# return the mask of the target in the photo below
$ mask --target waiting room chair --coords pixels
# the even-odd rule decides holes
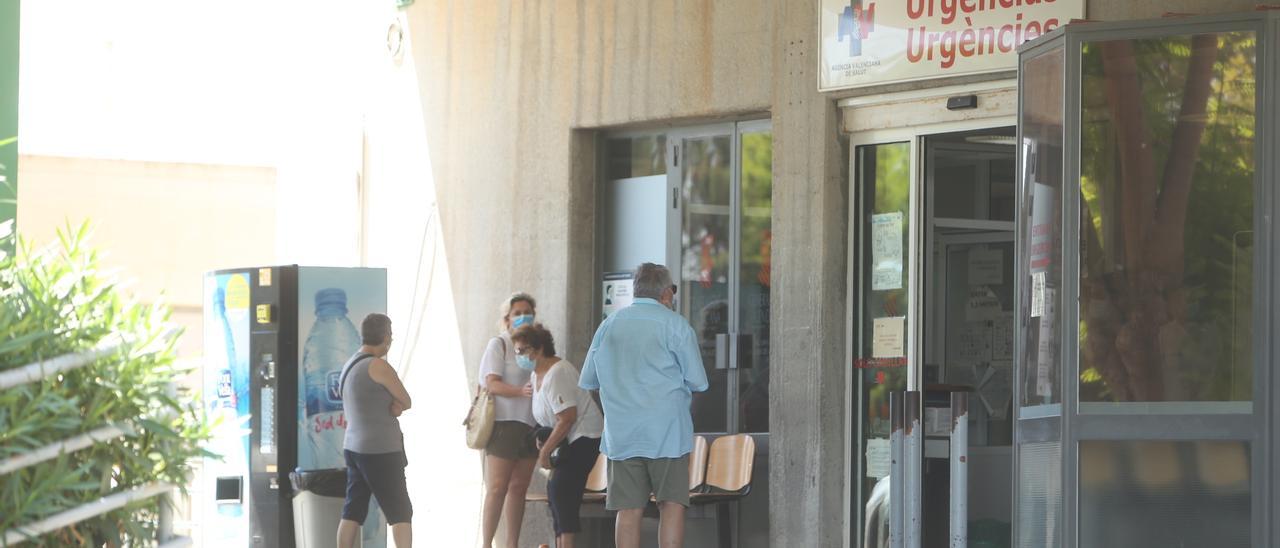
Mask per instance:
[[[717,438],[711,444],[708,453],[705,479],[705,483],[700,491],[691,495],[691,504],[717,504],[716,513],[718,542],[721,547],[732,546],[732,533],[730,526],[729,504],[747,495],[751,490],[753,468],[756,450],[754,438],[746,434],[736,434]]]

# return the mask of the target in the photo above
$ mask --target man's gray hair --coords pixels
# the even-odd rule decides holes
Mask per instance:
[[[642,263],[635,271],[633,277],[633,294],[635,298],[643,298],[660,299],[662,291],[672,286],[673,282],[669,269],[662,265],[651,263]]]

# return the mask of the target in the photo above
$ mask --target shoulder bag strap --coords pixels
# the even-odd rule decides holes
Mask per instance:
[[[357,364],[366,359],[369,359],[375,357],[373,355],[366,353],[360,353],[355,356],[347,363],[342,372],[340,377],[339,398],[345,389],[345,382],[350,372]]]
[[[503,354],[503,359],[505,364],[506,355],[507,353],[507,349],[504,338],[500,336],[495,336],[494,339],[498,340],[502,348]],[[486,388],[485,378],[479,378],[477,382],[476,392],[478,396],[482,388]]]

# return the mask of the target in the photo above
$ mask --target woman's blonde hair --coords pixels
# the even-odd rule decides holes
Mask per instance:
[[[523,292],[515,292],[503,301],[499,307],[500,315],[500,319],[498,323],[498,329],[499,333],[507,332],[508,327],[508,322],[511,309],[517,302],[527,302],[536,313],[537,306],[536,301],[530,294]]]

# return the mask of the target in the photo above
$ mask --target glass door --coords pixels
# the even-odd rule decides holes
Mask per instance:
[[[957,534],[970,541],[1006,545],[1010,541],[1012,485],[1011,415],[1013,370],[1015,151],[1012,127],[980,128],[914,128],[866,136],[851,147],[854,179],[850,295],[851,403],[850,490],[851,545],[870,548],[944,546]]]
[[[737,149],[740,153],[739,174],[739,204],[734,210],[740,213],[738,220],[740,251],[734,267],[737,271],[738,289],[734,299],[738,306],[734,331],[736,339],[731,346],[734,352],[732,373],[736,375],[736,431],[767,435],[769,428],[769,375],[772,217],[772,134],[768,122],[738,124],[739,136]]]
[[[914,298],[912,270],[913,178],[915,144],[912,140],[854,146],[855,210],[858,216],[851,241],[855,267],[851,301],[854,327],[851,334],[853,423],[856,433],[852,448],[851,514],[861,533],[852,535],[852,545],[873,548],[889,546],[891,539],[900,541],[901,529],[894,526],[896,514],[901,512],[901,501],[892,500],[903,492],[901,486],[891,484],[893,429],[891,401],[894,395],[918,388],[911,338]]]
[[[768,547],[769,501],[768,463],[772,202],[772,137],[769,119],[662,130],[625,131],[602,136],[600,211],[602,293],[599,301],[602,318],[630,302],[626,282],[640,262],[667,264],[677,287],[675,308],[695,330],[710,388],[693,396],[692,411],[695,432],[711,441],[724,434],[748,433],[754,438],[756,449],[751,494],[732,504],[721,539],[741,548]],[[692,511],[687,532],[696,544],[711,543],[721,524],[704,519],[706,511]]]
[[[678,236],[678,260],[670,265],[677,286],[677,310],[689,320],[697,336],[710,387],[706,392],[694,393],[692,407],[695,431],[702,433],[729,433],[729,361],[728,342],[730,330],[731,286],[736,273],[732,268],[732,243],[737,235],[734,229],[734,164],[732,124],[670,137],[676,149],[670,157],[674,164],[668,172],[676,183],[673,201],[678,229],[671,232]]]
[[[744,432],[760,434],[768,433],[768,381],[772,163],[772,139],[768,121],[722,124],[670,133],[668,177],[672,190],[672,213],[669,226],[672,273],[678,286],[677,310],[689,320],[698,338],[711,389],[693,396],[693,414],[695,431],[708,434]]]

